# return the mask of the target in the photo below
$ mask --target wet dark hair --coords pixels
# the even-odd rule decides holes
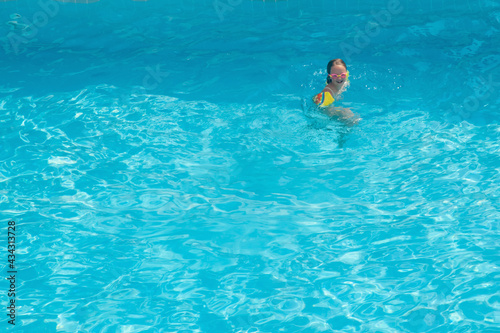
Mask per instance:
[[[345,67],[347,71],[347,67],[345,63],[342,59],[338,58],[330,61],[327,66],[327,73],[330,74],[331,74],[331,68],[335,65],[341,65]],[[331,83],[332,82],[331,78],[327,75],[327,84]]]

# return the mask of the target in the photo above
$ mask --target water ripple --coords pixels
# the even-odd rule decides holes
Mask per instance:
[[[497,121],[498,97],[485,95],[475,112],[454,108],[476,92],[477,79],[460,85],[455,78],[494,73],[499,61],[489,44],[497,45],[498,35],[490,23],[496,8],[485,14],[481,5],[456,18],[439,2],[428,13],[437,20],[430,22],[416,14],[399,16],[348,64],[353,74],[352,87],[341,102],[362,114],[363,120],[355,127],[346,126],[313,109],[309,98],[325,78],[317,59],[332,56],[323,54],[326,34],[318,28],[332,23],[330,13],[318,18],[295,2],[243,2],[219,23],[213,10],[187,2],[171,6],[168,16],[163,7],[145,16],[126,10],[98,22],[88,18],[105,37],[82,35],[78,19],[56,29],[64,14],[54,19],[35,39],[22,44],[19,55],[6,52],[6,60],[26,67],[25,72],[3,64],[7,85],[0,87],[2,149],[0,153],[0,206],[4,215],[19,222],[16,250],[19,257],[19,321],[25,332],[157,332],[494,332],[500,319],[498,289],[498,223],[500,219],[500,128]],[[346,41],[355,37],[356,27],[363,27],[375,5],[360,3],[341,10],[335,19]],[[168,59],[168,73],[155,88],[138,87],[160,59]],[[95,14],[121,4],[100,1]],[[152,22],[165,22],[165,29],[158,32]],[[423,4],[405,2],[409,12]],[[241,26],[232,19],[243,13]],[[185,29],[182,34],[175,33],[174,27]],[[471,70],[464,63],[478,65]]]

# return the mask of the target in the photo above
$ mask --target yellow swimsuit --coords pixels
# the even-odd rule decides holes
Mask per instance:
[[[325,107],[328,106],[334,102],[335,100],[330,92],[326,91],[325,91],[314,96],[313,99],[314,103],[321,107]]]

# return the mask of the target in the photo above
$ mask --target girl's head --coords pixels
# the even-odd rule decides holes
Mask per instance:
[[[333,59],[328,63],[327,68],[327,74],[328,72],[327,80],[327,84],[333,83],[336,85],[342,85],[347,81],[349,74],[345,62],[341,59]]]

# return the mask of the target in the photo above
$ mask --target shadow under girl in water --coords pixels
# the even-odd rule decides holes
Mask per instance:
[[[350,132],[350,128],[358,123],[360,119],[348,108],[335,107],[334,104],[335,100],[342,99],[342,93],[350,86],[349,77],[349,72],[345,63],[342,59],[337,58],[330,61],[327,66],[327,78],[326,85],[322,91],[313,97],[314,103],[318,105],[321,111],[327,115],[340,121],[345,125],[344,129],[339,133],[339,147],[343,146],[347,139],[346,135]]]

